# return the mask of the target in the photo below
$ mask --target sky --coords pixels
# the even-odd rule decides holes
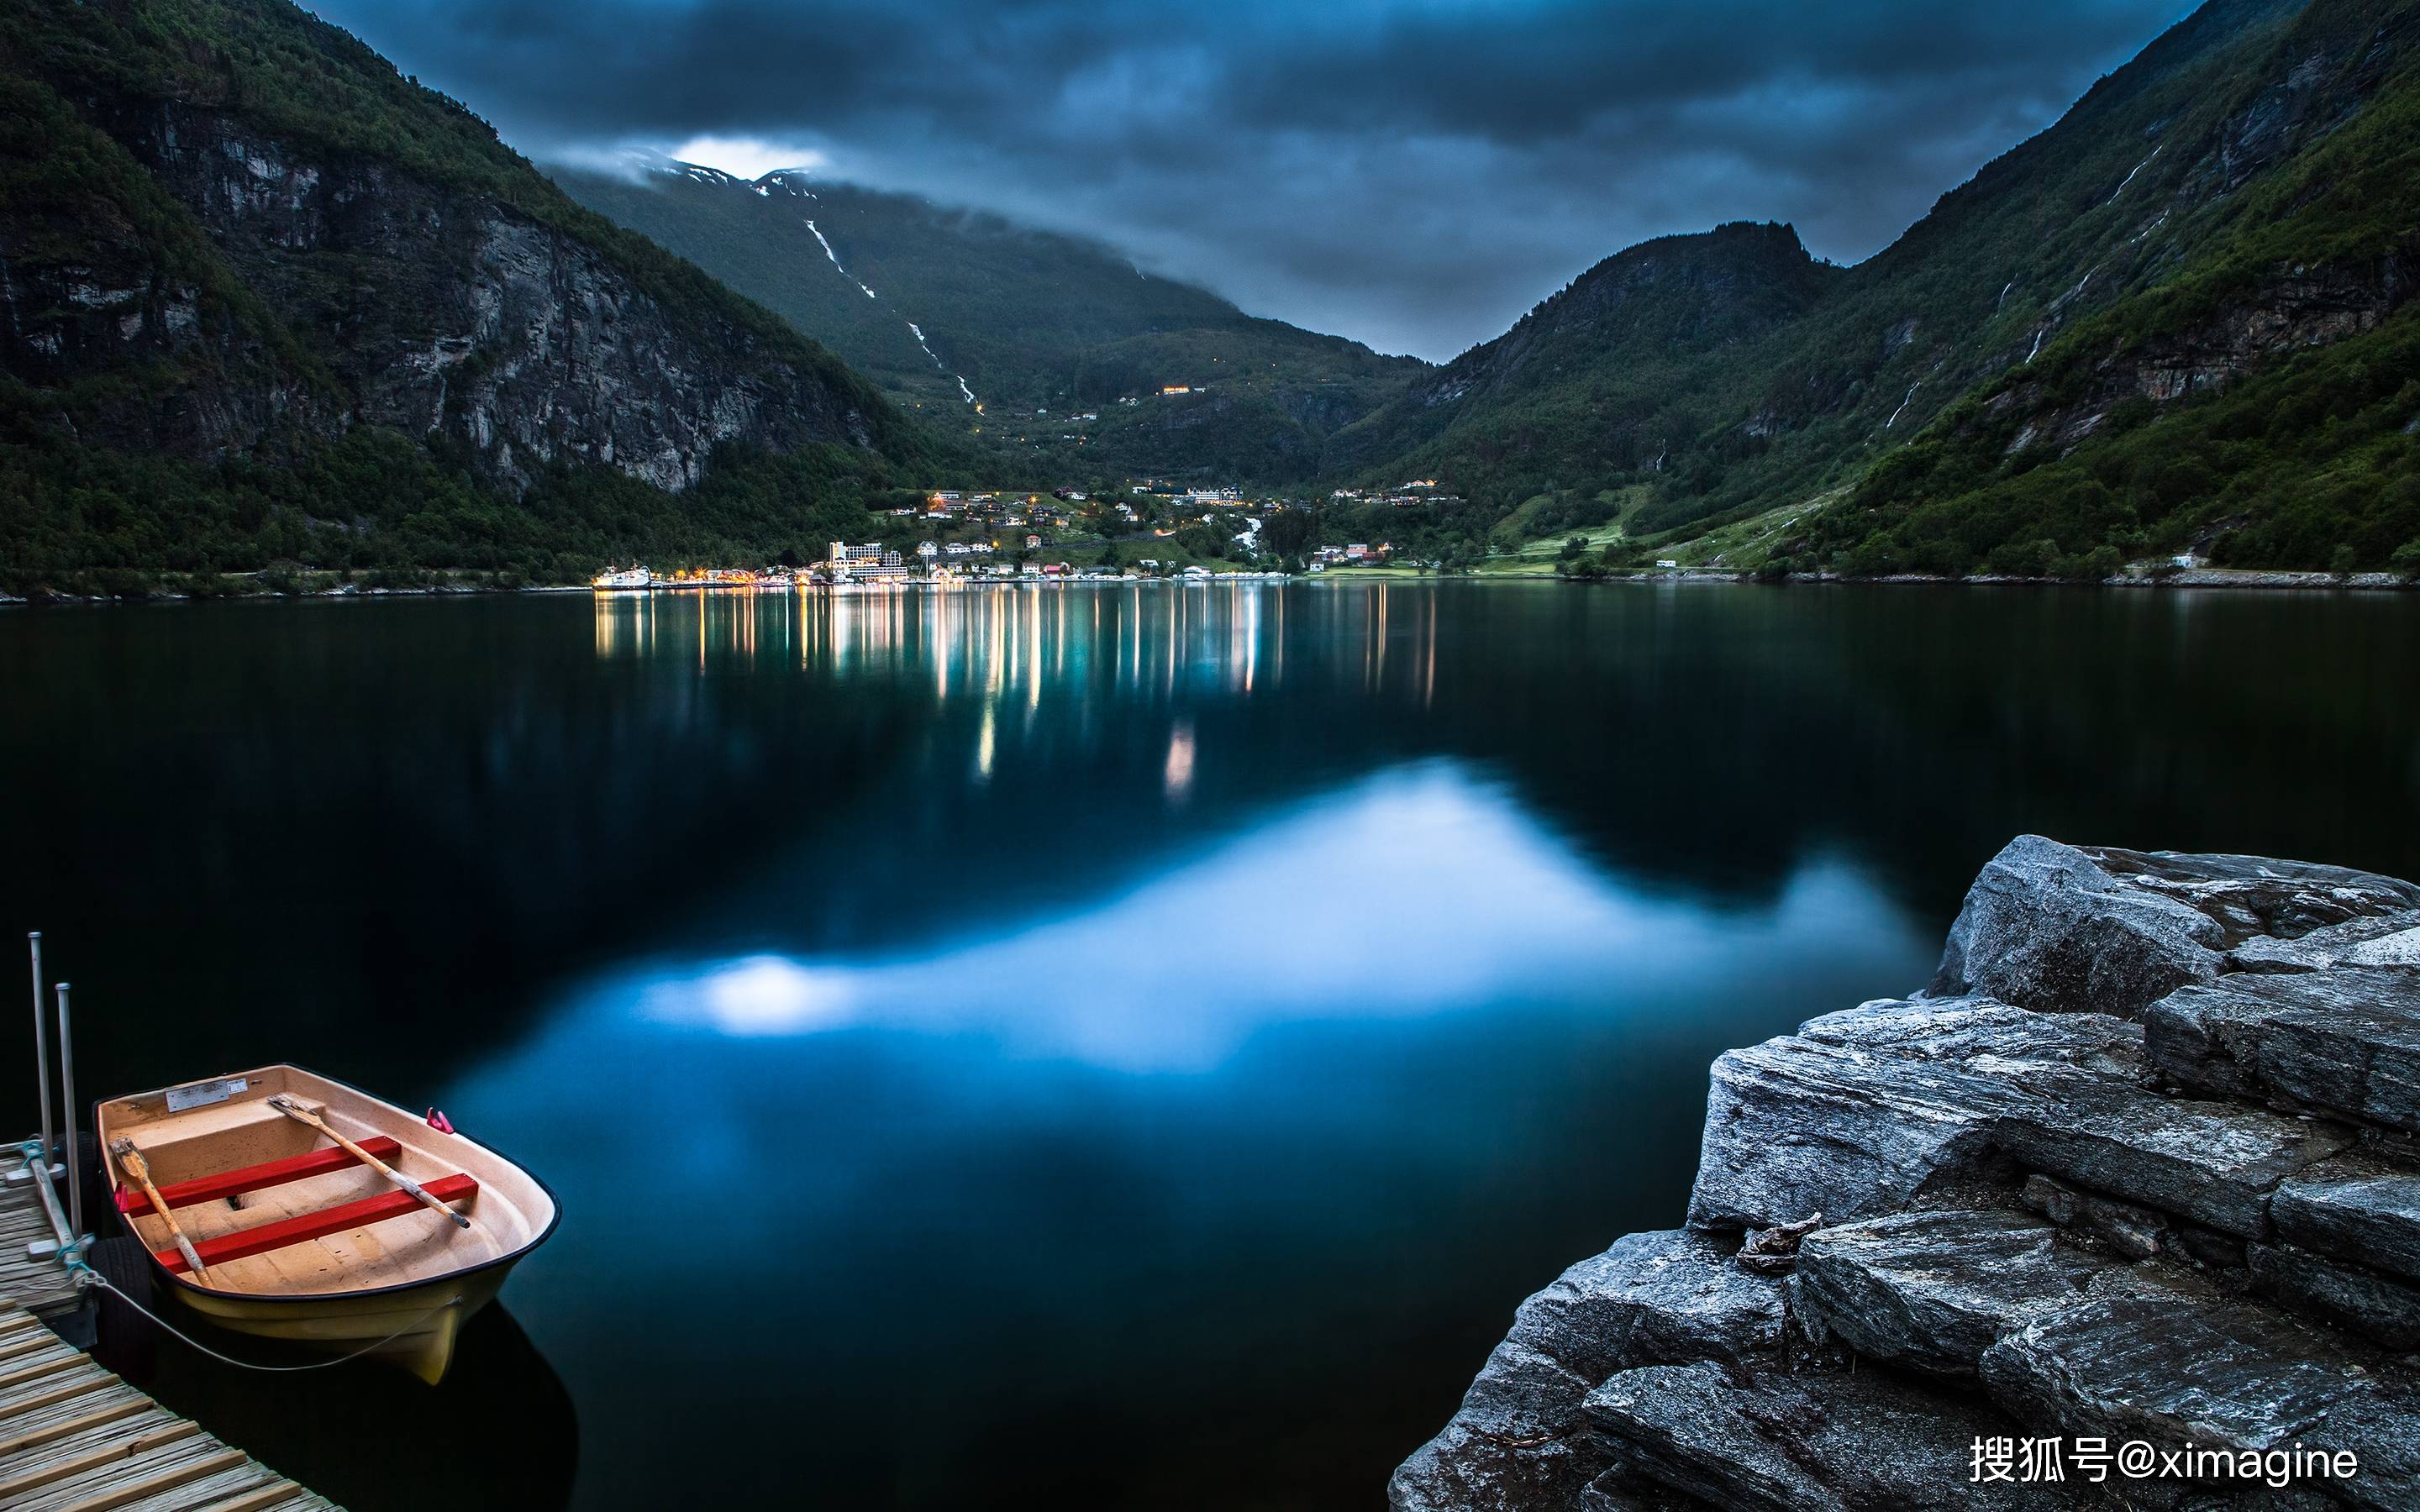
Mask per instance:
[[[2190,8],[2178,0],[1840,0],[1833,5],[1755,0],[316,0],[318,12],[494,122],[508,142],[539,162],[595,162],[644,147],[749,176],[789,165],[1101,238],[1150,270],[1203,284],[1252,312],[1439,361],[1489,338],[1593,263],[1642,239],[1741,219],[1790,221],[1814,255],[1854,263],[1879,250],[1983,162],[2033,133]]]

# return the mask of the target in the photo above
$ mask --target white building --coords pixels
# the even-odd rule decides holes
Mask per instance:
[[[926,540],[919,543],[915,550],[919,557],[929,561],[939,555],[940,548],[935,541]]]
[[[836,541],[830,543],[827,563],[835,581],[897,580],[906,579],[909,574],[898,552],[885,549],[879,543],[851,544]]]

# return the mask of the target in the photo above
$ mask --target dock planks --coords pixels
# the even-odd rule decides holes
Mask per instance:
[[[78,1301],[65,1272],[53,1259],[28,1260],[25,1243],[50,1234],[31,1183],[0,1184],[0,1507],[11,1512],[340,1512],[333,1504],[167,1410],[61,1339],[41,1319],[70,1311]],[[0,1165],[14,1169],[25,1163],[13,1153],[0,1158]]]

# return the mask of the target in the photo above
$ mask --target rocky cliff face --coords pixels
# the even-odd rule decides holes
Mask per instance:
[[[2020,421],[2005,450],[2012,454],[2036,445],[2071,446],[2105,424],[2116,406],[2136,396],[2163,404],[2224,389],[2270,362],[2375,331],[2392,317],[2420,286],[2420,235],[2385,256],[2335,264],[2279,267],[2259,288],[2174,332],[2161,334],[2094,359],[2086,398],[2076,403],[2050,404],[2043,384],[2021,378],[2010,380],[1984,401],[1982,415],[1989,422]]]
[[[1627,1237],[1525,1303],[1450,1424],[1399,1469],[1388,1490],[1397,1512],[2086,1505],[2153,1509],[2420,1505],[2420,887],[2393,878],[2303,863],[2072,847],[2024,836],[1993,859],[1967,898],[1934,983],[1914,998],[1869,1003],[1718,1059],[1686,1227]],[[1975,1444],[2063,1437],[2065,1478],[1978,1478]],[[2077,1439],[2151,1445],[2150,1473],[2073,1458]],[[2300,1449],[2356,1465],[2272,1483],[2274,1452]],[[2188,1447],[2226,1452],[2170,1466],[2155,1457]]]
[[[782,452],[813,440],[871,445],[867,393],[779,352],[716,309],[669,310],[591,243],[541,224],[497,199],[425,181],[388,161],[275,136],[222,109],[84,89],[74,101],[206,234],[216,266],[199,269],[166,240],[93,217],[80,223],[0,210],[0,277],[6,278],[0,370],[49,390],[144,374],[80,407],[79,439],[195,458],[268,453],[367,424],[459,446],[486,477],[516,491],[551,463],[604,463],[673,491],[696,482],[716,444],[734,440]]]

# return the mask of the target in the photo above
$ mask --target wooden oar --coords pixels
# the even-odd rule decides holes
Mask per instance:
[[[130,1137],[120,1137],[112,1141],[110,1149],[122,1167],[139,1185],[156,1212],[163,1221],[194,1279],[206,1285],[209,1283],[209,1277],[196,1251],[150,1178],[147,1162]]]
[[[268,1105],[288,1118],[313,1128],[330,1138],[362,1163],[375,1170],[431,1210],[446,1217],[458,1227],[467,1229],[472,1226],[470,1220],[440,1199],[428,1194],[418,1182],[397,1171],[334,1130],[320,1118],[281,1094],[267,1099]]]

